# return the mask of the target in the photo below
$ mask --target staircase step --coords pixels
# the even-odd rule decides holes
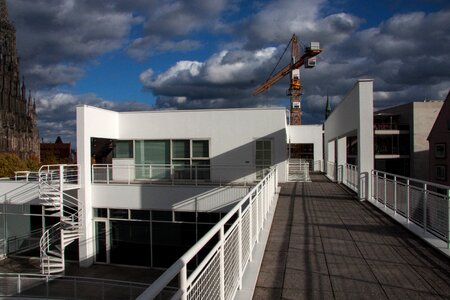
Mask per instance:
[[[58,259],[62,259],[62,254],[59,252],[51,250],[48,250],[47,253],[48,255],[49,253],[49,257],[58,258]]]

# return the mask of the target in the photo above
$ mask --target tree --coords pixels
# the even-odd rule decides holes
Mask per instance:
[[[4,153],[0,153],[0,177],[7,177],[14,176],[14,172],[16,171],[20,171],[27,170],[27,166],[26,162],[20,159],[16,154],[12,153],[2,152]]]

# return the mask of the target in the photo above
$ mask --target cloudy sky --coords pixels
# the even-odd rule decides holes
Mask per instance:
[[[281,56],[294,32],[304,45],[311,41],[319,41],[323,49],[315,69],[301,70],[305,93],[302,99],[304,123],[318,123],[323,121],[327,91],[335,106],[359,78],[374,78],[375,108],[428,99],[444,99],[450,88],[450,2],[446,0],[263,0],[256,1],[230,0],[7,0],[10,18],[16,26],[18,51],[21,59],[21,71],[37,102],[40,135],[47,141],[54,141],[59,134],[66,141],[75,142],[75,106],[83,103],[119,111],[132,110],[248,107],[289,105],[285,92],[288,87],[288,78],[284,79],[264,94],[253,98],[252,90],[267,78]],[[287,56],[280,64],[285,66],[289,61]]]

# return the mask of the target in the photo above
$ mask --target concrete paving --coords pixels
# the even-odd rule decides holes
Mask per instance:
[[[367,202],[360,202],[351,193],[341,186],[331,182],[324,175],[313,174],[311,183],[286,183],[282,187],[256,287],[253,299],[450,299],[450,258],[432,248]]]

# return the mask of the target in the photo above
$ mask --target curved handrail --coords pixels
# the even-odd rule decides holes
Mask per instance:
[[[48,165],[40,167],[39,175],[40,199],[46,201],[53,210],[55,210],[61,219],[61,221],[48,228],[43,234],[40,240],[41,268],[43,274],[51,274],[50,266],[51,262],[52,253],[50,253],[52,245],[59,243],[62,262],[64,269],[64,259],[63,254],[65,245],[62,241],[63,237],[63,230],[74,231],[79,232],[82,209],[78,199],[64,192],[64,184],[74,182],[71,172],[74,172],[77,177],[78,170],[68,169],[71,168],[78,168],[78,165]],[[77,182],[77,178],[74,180]]]

